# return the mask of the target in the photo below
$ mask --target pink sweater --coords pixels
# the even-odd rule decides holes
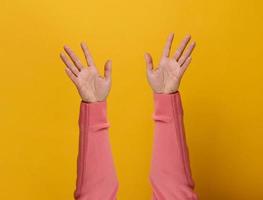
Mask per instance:
[[[189,159],[184,130],[183,115],[183,111],[181,99],[179,90],[172,94],[160,94],[154,93],[154,105],[155,109],[153,116],[155,123],[153,154],[150,173],[150,179],[153,191],[153,195],[152,200],[198,200],[197,196],[194,190],[194,183],[191,174]],[[81,101],[79,120],[80,135],[79,140],[79,147],[76,190],[74,194],[75,200],[117,200],[118,181],[112,157],[108,131],[109,125],[107,118],[107,106],[106,101],[93,103],[88,103]]]

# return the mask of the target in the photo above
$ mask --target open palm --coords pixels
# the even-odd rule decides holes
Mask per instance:
[[[68,46],[64,46],[64,49],[70,58],[71,62],[68,58],[64,53],[59,54],[66,66],[65,70],[67,74],[72,81],[76,86],[81,97],[83,101],[87,102],[91,102],[104,101],[108,95],[111,87],[111,61],[109,60],[105,63],[104,70],[104,77],[100,76],[95,64],[86,44],[81,42],[81,46],[85,56],[88,66],[86,67],[81,63],[79,58],[75,54]]]
[[[168,38],[165,46],[163,52],[161,59],[158,66],[154,69],[152,58],[150,54],[148,53],[145,54],[145,58],[147,67],[147,78],[150,85],[154,92],[168,94],[176,92],[179,88],[180,82],[183,75],[185,71],[189,65],[191,61],[191,54],[195,46],[194,42],[189,46],[185,52],[184,51],[191,38],[190,34],[184,38],[179,47],[172,58],[169,58],[171,48],[174,35],[175,34],[171,33]]]

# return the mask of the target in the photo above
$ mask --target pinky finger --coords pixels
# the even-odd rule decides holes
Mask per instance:
[[[189,56],[185,61],[181,67],[180,71],[181,70],[181,71],[180,74],[181,72],[181,76],[182,76],[188,67],[191,62],[192,58]]]
[[[112,65],[112,61],[111,60],[107,60],[106,64],[105,62],[104,71],[104,78],[107,80],[111,80]]]
[[[76,86],[77,84],[77,78],[67,66],[65,69],[65,71],[68,76]]]

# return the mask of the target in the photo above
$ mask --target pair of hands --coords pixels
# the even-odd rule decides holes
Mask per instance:
[[[63,53],[60,54],[61,60],[65,63],[66,67],[65,69],[66,73],[75,85],[81,97],[84,102],[92,102],[105,101],[110,91],[111,85],[111,80],[112,64],[111,60],[107,60],[104,67],[104,77],[100,76],[87,45],[85,43],[81,43],[81,47],[85,56],[87,63],[87,68],[82,64],[80,60],[75,54],[68,46],[64,46],[64,49],[68,56]],[[148,53],[145,54],[145,58],[147,69],[147,78],[153,92],[157,93],[168,94],[176,92],[179,88],[180,82],[185,71],[189,65],[191,61],[191,54],[195,46],[195,42],[193,42],[186,48],[188,44],[191,39],[191,35],[187,35],[182,41],[180,45],[173,56],[170,59],[170,52],[174,36],[172,32],[168,37],[167,41],[165,45],[161,59],[158,66],[154,67],[151,55]]]

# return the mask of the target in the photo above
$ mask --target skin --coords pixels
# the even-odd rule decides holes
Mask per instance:
[[[87,66],[83,65],[80,60],[70,48],[65,44],[64,49],[68,57],[63,53],[59,54],[62,60],[66,66],[65,71],[68,76],[72,81],[75,85],[83,101],[89,103],[102,101],[106,100],[111,88],[111,83],[112,77],[111,79],[112,64],[111,60],[107,60],[104,66],[104,77],[100,76],[100,75],[96,67],[91,54],[86,44],[82,41],[81,47],[84,54],[87,62]]]
[[[112,64],[111,60],[107,60],[104,66],[104,76],[100,76],[91,54],[85,42],[81,42],[81,47],[86,59],[87,66],[83,65],[80,60],[72,50],[65,44],[64,49],[65,53],[61,52],[60,57],[66,66],[65,71],[76,87],[83,101],[90,103],[94,102],[105,101],[111,89],[111,81]],[[158,66],[154,67],[151,55],[148,53],[145,54],[145,58],[147,69],[147,79],[154,93],[159,93],[168,94],[176,92],[179,88],[180,82],[184,73],[191,62],[191,55],[195,46],[195,42],[193,42],[186,48],[191,38],[190,34],[184,38],[173,56],[170,58],[170,52],[174,36],[174,33],[171,33],[168,38],[164,48],[162,56]]]
[[[191,35],[187,35],[182,41],[175,53],[171,58],[170,53],[173,40],[174,36],[174,33],[171,33],[168,37],[158,66],[154,68],[152,58],[150,54],[148,53],[145,54],[145,58],[147,69],[147,78],[150,86],[155,93],[159,93],[168,94],[176,92],[179,88],[180,82],[184,73],[189,65],[191,61],[191,55],[195,47],[195,42],[191,43],[188,48],[186,48],[188,43],[191,39]]]

